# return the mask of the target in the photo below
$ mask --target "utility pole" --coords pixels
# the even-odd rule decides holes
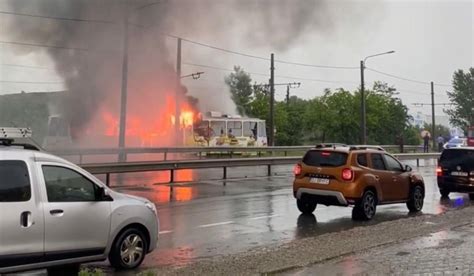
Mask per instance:
[[[290,85],[287,85],[286,100],[287,109],[289,109],[290,93]]]
[[[182,39],[178,37],[177,42],[177,58],[176,69],[177,75],[176,79],[175,104],[175,142],[176,140],[178,146],[182,144],[181,142],[180,127],[180,100],[181,92],[180,94],[181,88],[181,51]]]
[[[365,93],[364,72],[365,67],[364,60],[361,60],[360,63],[361,86],[360,93],[361,100],[360,123],[361,127],[360,142],[363,145],[367,144],[366,135],[366,108]]]
[[[270,71],[271,69],[270,80],[270,110],[269,135],[269,146],[274,146],[274,94],[275,90],[274,71],[274,55],[272,52],[271,57],[271,66]]]
[[[125,145],[126,128],[127,106],[127,99],[128,77],[128,42],[129,44],[128,37],[128,12],[125,13],[123,25],[124,30],[123,41],[123,52],[122,75],[121,98],[120,112],[119,133],[119,146],[118,144],[120,150],[118,158],[119,162],[126,162],[126,155],[124,151]]]
[[[436,143],[435,126],[435,110],[434,93],[434,82],[431,82],[431,97],[432,115],[432,138],[433,150],[437,149],[436,148]]]

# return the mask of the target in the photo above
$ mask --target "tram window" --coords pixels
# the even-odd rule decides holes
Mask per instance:
[[[258,130],[257,126],[257,122],[244,122],[243,125],[243,132],[245,137],[256,137],[257,131]]]
[[[226,128],[225,122],[223,121],[211,121],[211,134],[214,136],[219,136],[223,134],[225,134]]]
[[[228,121],[227,124],[228,132],[229,136],[232,135],[232,136],[241,137],[242,135],[242,122],[238,121]]]

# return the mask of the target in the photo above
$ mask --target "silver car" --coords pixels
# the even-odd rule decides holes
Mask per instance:
[[[153,203],[145,199],[115,192],[107,187],[99,180],[81,168],[61,158],[45,153],[16,147],[7,143],[2,143],[0,138],[0,274],[4,273],[44,268],[55,269],[62,266],[76,266],[80,263],[109,259],[110,263],[117,269],[132,269],[138,267],[144,259],[145,255],[155,249],[157,243],[159,226],[156,207]]]

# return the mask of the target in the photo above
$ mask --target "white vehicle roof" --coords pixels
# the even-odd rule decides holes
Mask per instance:
[[[54,155],[44,152],[29,150],[23,149],[19,147],[13,146],[0,146],[0,160],[23,160],[34,159],[35,161],[52,162],[56,162],[76,166],[72,163],[64,159]]]

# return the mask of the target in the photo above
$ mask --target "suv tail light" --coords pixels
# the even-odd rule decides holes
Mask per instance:
[[[297,176],[301,175],[302,170],[302,166],[300,164],[296,164],[293,171],[295,176]]]
[[[438,176],[442,176],[443,174],[442,167],[438,166],[436,169],[436,175]]]
[[[342,179],[346,181],[349,181],[353,179],[354,173],[351,169],[347,168],[346,168],[342,170]]]

